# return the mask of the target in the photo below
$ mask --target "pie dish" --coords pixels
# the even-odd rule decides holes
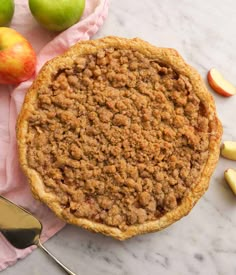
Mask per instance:
[[[222,126],[217,116],[214,101],[196,70],[189,66],[174,49],[155,47],[140,39],[130,39],[115,37],[107,37],[96,40],[79,42],[62,55],[55,58],[45,64],[27,93],[17,122],[17,135],[20,164],[29,181],[33,195],[50,207],[58,217],[69,223],[122,240],[139,234],[161,230],[188,214],[191,209],[208,188],[209,181],[219,157],[219,147],[222,134]]]

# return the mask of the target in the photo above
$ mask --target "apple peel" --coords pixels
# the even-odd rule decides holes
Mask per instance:
[[[228,169],[224,172],[224,176],[226,181],[236,196],[236,170],[234,169]]]
[[[221,73],[214,68],[213,68],[208,72],[207,77],[208,81],[210,86],[211,86],[214,91],[223,96],[228,97],[232,96],[236,94],[236,87],[233,85],[223,77]]]

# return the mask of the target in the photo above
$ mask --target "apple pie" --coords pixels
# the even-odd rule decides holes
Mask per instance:
[[[29,181],[34,196],[50,207],[55,214],[68,223],[73,224],[123,240],[138,234],[161,230],[187,214],[206,190],[219,156],[219,147],[222,134],[222,126],[217,117],[214,101],[197,72],[187,64],[174,49],[155,47],[140,39],[128,39],[116,37],[107,37],[102,39],[79,42],[62,55],[55,58],[45,64],[27,93],[17,124],[17,135],[20,164]]]

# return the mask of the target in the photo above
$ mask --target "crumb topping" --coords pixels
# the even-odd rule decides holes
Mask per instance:
[[[98,52],[75,59],[72,66],[60,70],[51,76],[51,83],[47,86],[42,86],[39,90],[34,112],[30,115],[27,144],[27,155],[28,165],[39,173],[45,186],[45,191],[55,194],[62,208],[64,217],[72,215],[125,230],[127,226],[156,220],[166,213],[176,208],[198,181],[208,156],[210,125],[206,106],[196,95],[188,78],[178,73],[172,68],[155,60],[149,59],[137,51],[114,48],[107,48]]]

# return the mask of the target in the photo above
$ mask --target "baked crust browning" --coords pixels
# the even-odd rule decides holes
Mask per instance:
[[[57,57],[45,64],[27,93],[17,124],[17,137],[21,167],[28,178],[34,196],[49,206],[57,216],[70,223],[123,240],[138,234],[161,230],[189,213],[192,208],[208,187],[209,181],[219,157],[219,146],[222,133],[222,127],[217,117],[214,101],[197,72],[185,62],[175,50],[155,47],[139,39],[129,39],[114,37],[108,37],[98,40],[79,42],[63,55]]]

